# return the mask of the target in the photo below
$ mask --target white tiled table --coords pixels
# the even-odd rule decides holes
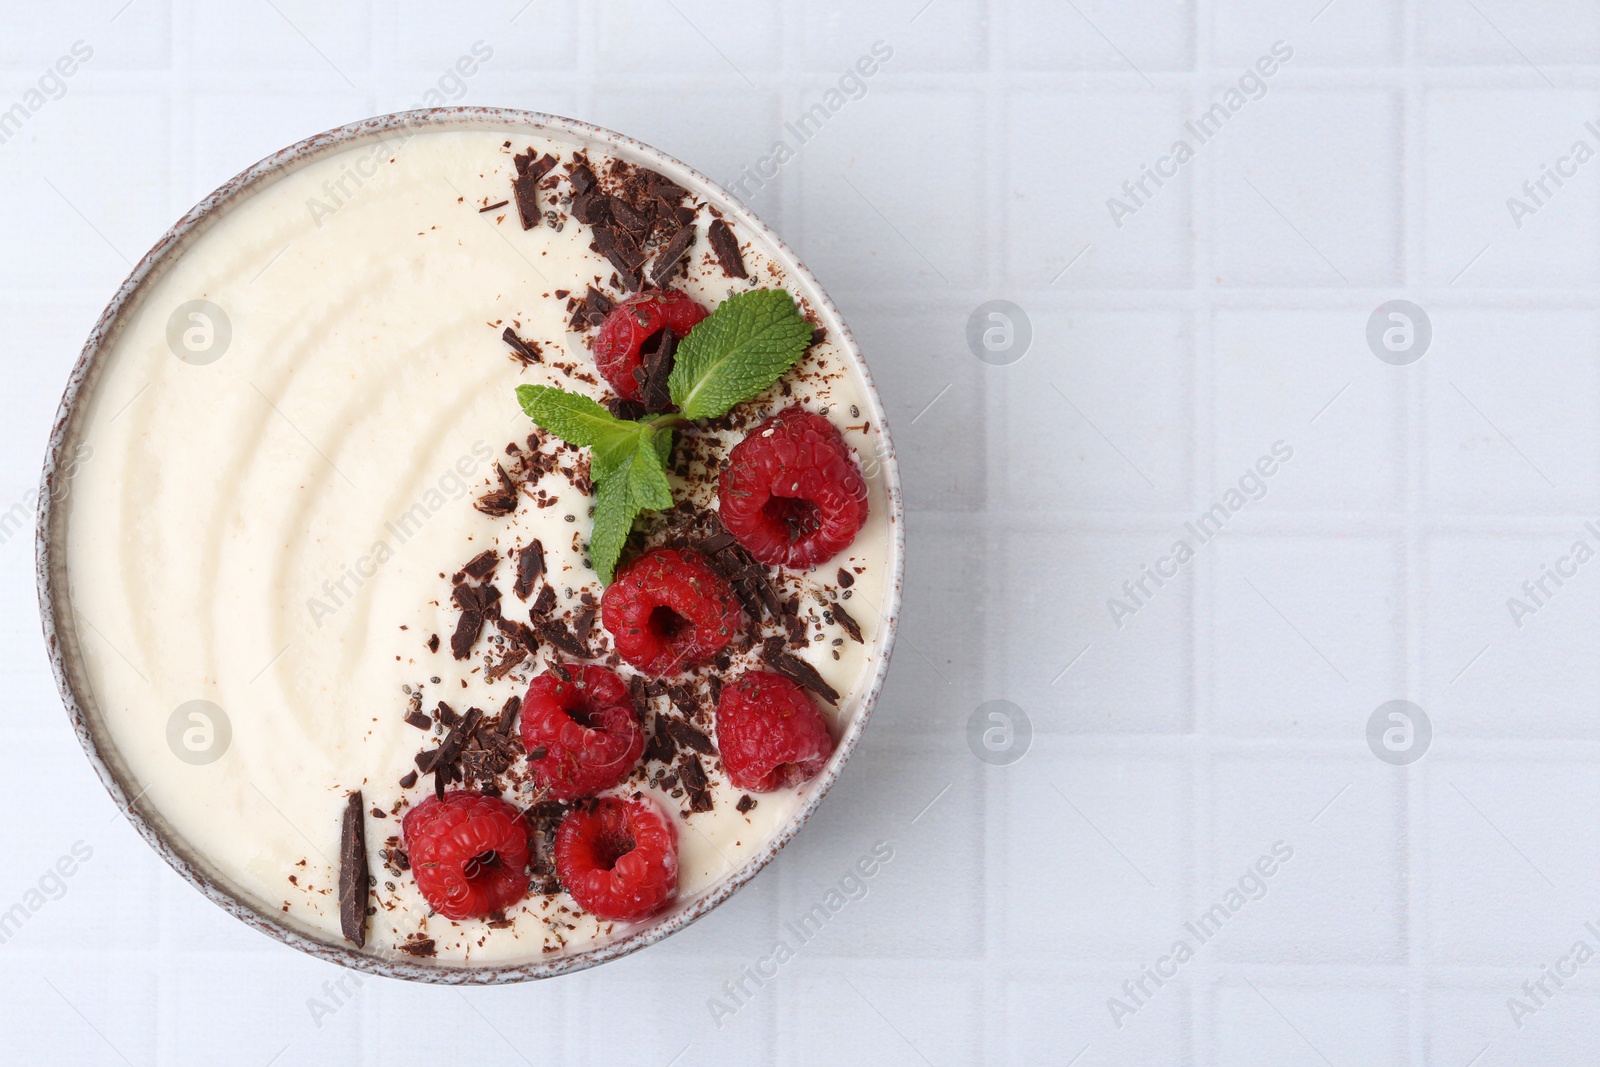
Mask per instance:
[[[1600,8],[1570,0],[1136,0],[898,0],[892,3],[609,2],[311,3],[301,0],[105,0],[68,4],[0,4],[0,112],[80,39],[94,56],[0,148],[0,306],[7,387],[0,391],[0,515],[32,488],[56,400],[83,337],[130,264],[195,200],[256,159],[315,130],[419,103],[476,40],[495,52],[458,99],[571,114],[631,133],[732,184],[879,39],[894,55],[751,200],[815,270],[855,328],[881,386],[904,465],[910,544],[902,646],[871,729],[834,796],[772,868],[719,912],[661,946],[599,970],[530,986],[461,992],[367,979],[330,994],[343,975],[230,921],[166,869],[119,818],[66,730],[38,636],[28,533],[0,541],[8,760],[0,911],[80,840],[94,855],[0,950],[0,1040],[8,1062],[280,1063],[350,1062],[926,1063],[1497,1065],[1588,1062],[1600,1032],[1600,960],[1515,1020],[1506,1002],[1567,952],[1600,914],[1600,562],[1589,562],[1518,628],[1505,604],[1600,516],[1600,159],[1587,162],[1518,227],[1505,203],[1600,122]],[[1119,228],[1106,205],[1280,39],[1294,57]],[[1294,455],[1188,564],[1117,627],[1106,606],[1280,440]],[[879,840],[895,858],[791,961],[718,1026],[711,1004]],[[988,366],[967,349],[967,317],[991,298],[1023,307],[1034,341],[1019,362]],[[1368,749],[1367,716],[1400,697],[1426,709],[1434,739],[1422,760],[1394,767]],[[1367,348],[1367,317],[1392,298],[1422,305],[1434,335],[1421,361],[1396,367]],[[1033,734],[1020,762],[989,766],[968,749],[968,717],[990,699],[1024,708]],[[1187,930],[1280,840],[1294,852],[1203,946]],[[1196,954],[1116,1026],[1107,1002],[1183,937]]]

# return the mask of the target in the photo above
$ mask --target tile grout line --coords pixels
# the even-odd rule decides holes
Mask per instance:
[[[1404,562],[1405,580],[1405,613],[1401,636],[1405,649],[1401,697],[1419,696],[1426,671],[1417,619],[1425,609],[1427,552],[1418,501],[1425,488],[1425,393],[1422,373],[1407,374],[1398,384],[1404,398],[1402,409],[1407,413],[1402,447],[1406,458]],[[1412,773],[1412,765],[1404,768],[1398,786],[1404,842],[1403,885],[1396,888],[1396,900],[1405,910],[1398,923],[1409,981],[1402,1017],[1413,1067],[1425,1067],[1431,1057],[1421,1012],[1427,1007],[1417,992],[1426,986],[1426,962],[1417,922],[1426,905],[1426,887],[1422,869],[1428,837],[1419,774]],[[1419,5],[1413,0],[1405,0],[1400,11],[1403,23],[1402,154],[1403,180],[1400,203],[1404,222],[1401,291],[1409,294],[1425,277],[1425,196],[1422,139],[1425,133],[1425,94],[1416,51]]]

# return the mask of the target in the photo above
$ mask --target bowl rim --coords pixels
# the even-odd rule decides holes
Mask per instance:
[[[585,969],[626,956],[677,933],[723,903],[765,867],[810,818],[834,784],[864,730],[879,697],[895,641],[904,574],[905,532],[903,499],[895,451],[878,391],[844,318],[815,277],[776,233],[719,184],[661,150],[603,127],[547,113],[518,109],[462,105],[389,113],[340,126],[303,139],[260,160],[206,196],[175,223],[138,262],[99,317],[71,371],[50,435],[39,488],[35,565],[42,626],[53,674],[74,732],[109,795],[152,849],[201,894],[248,926],[316,958],[380,976],[447,985],[500,984],[540,979]],[[88,396],[125,316],[169,261],[181,254],[188,238],[221,211],[265,183],[320,156],[373,137],[439,128],[516,127],[594,142],[659,169],[768,241],[797,289],[838,328],[837,341],[864,381],[867,413],[880,427],[881,463],[889,507],[891,578],[880,613],[882,650],[860,706],[806,802],[755,855],[687,907],[618,940],[559,957],[515,963],[433,963],[400,954],[383,955],[317,936],[249,903],[213,875],[203,860],[166,837],[153,804],[146,813],[110,738],[102,736],[91,707],[70,609],[63,534],[72,466],[68,453],[81,422],[81,398]]]

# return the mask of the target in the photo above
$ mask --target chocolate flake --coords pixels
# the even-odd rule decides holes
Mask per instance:
[[[548,154],[536,161],[532,160],[533,148],[528,153],[514,157],[519,172],[513,183],[513,192],[523,230],[529,230],[539,225],[542,219],[541,210],[538,203],[538,187],[541,180],[555,164],[555,159]]]
[[[512,730],[521,708],[521,700],[519,696],[513,695],[506,700],[496,724],[496,730],[503,736],[508,736]]]
[[[427,646],[430,652],[436,653],[440,646],[440,640],[437,634],[432,634],[427,642]]]
[[[359,789],[348,796],[341,828],[339,892],[341,930],[344,937],[358,947],[363,947],[366,939],[367,905],[370,875],[368,863],[362,793]]]
[[[402,789],[410,789],[415,785],[418,778],[418,774],[416,770],[410,770],[399,779],[399,784]]]
[[[535,539],[519,550],[517,560],[517,573],[513,589],[514,595],[520,600],[527,600],[531,594],[535,583],[545,569],[543,543]]]
[[[829,606],[829,610],[835,620],[856,643],[864,643],[861,629],[856,620],[847,613],[841,603],[834,603]]]
[[[621,197],[610,197],[606,203],[613,219],[624,229],[637,238],[648,232],[652,222],[651,218],[641,214]]]
[[[671,329],[664,328],[657,333],[658,339],[653,351],[642,352],[643,362],[637,373],[642,375],[640,395],[646,412],[665,412],[671,405],[669,382],[673,367],[677,339]]]
[[[528,366],[542,361],[542,354],[538,343],[525,340],[516,334],[515,330],[507,325],[502,335],[502,340],[513,349],[513,356],[522,366]]]
[[[802,687],[810,690],[831,704],[837,705],[839,694],[825,681],[811,664],[789,652],[783,650],[773,655],[770,647],[763,650],[763,659],[772,669],[790,679]]]
[[[852,573],[845,568],[841,567],[838,571],[837,576],[837,583],[842,588],[850,588],[854,583],[855,579]]]
[[[480,581],[494,572],[498,563],[498,553],[493,549],[486,549],[470,560],[462,569],[462,573]]]
[[[515,647],[499,661],[488,669],[487,676],[491,681],[497,681],[504,677],[527,657],[528,653],[524,647]]]
[[[713,755],[716,750],[710,738],[702,731],[685,720],[679,719],[666,719],[663,724],[667,732],[679,746],[691,749],[703,755]]]
[[[743,794],[736,805],[736,810],[741,814],[746,814],[757,806],[757,801],[748,794]]]
[[[705,771],[697,756],[689,756],[679,766],[680,779],[690,799],[690,811],[694,813],[711,811],[714,806]]]
[[[542,619],[534,623],[534,628],[542,638],[562,651],[575,658],[586,659],[590,658],[591,654],[586,642],[573,634],[560,620]]]
[[[692,226],[683,226],[674,233],[656,255],[651,268],[651,279],[657,286],[662,285],[675,272],[685,256],[695,237],[695,232]]]
[[[479,209],[479,213],[486,213],[497,210],[508,205],[510,200],[501,200],[499,202],[485,206]]]
[[[537,653],[539,646],[539,639],[536,633],[526,624],[499,616],[495,621],[497,628],[517,645],[524,649],[530,654]]]
[[[400,950],[410,955],[421,957],[432,957],[436,955],[435,940],[414,934],[409,939],[398,946]]]
[[[607,216],[607,198],[602,194],[593,192],[575,193],[571,203],[571,215],[579,222],[592,226],[604,222]]]
[[[643,254],[632,239],[623,231],[609,227],[598,226],[594,228],[595,245],[600,252],[614,267],[620,280],[629,291],[637,291],[640,287],[640,278],[637,269],[643,260]]]
[[[481,512],[492,517],[503,517],[515,511],[517,504],[517,485],[501,464],[496,463],[495,467],[498,480],[500,484],[498,489],[486,494],[475,501],[474,507]]]
[[[532,614],[538,616],[546,616],[554,609],[556,602],[556,593],[550,585],[546,584],[535,599],[531,609]]]
[[[404,721],[415,728],[422,730],[426,730],[430,728],[432,724],[431,717],[419,710],[414,710],[406,715]]]
[[[476,730],[482,715],[481,709],[469,708],[467,712],[445,737],[438,747],[418,754],[415,759],[418,769],[423,773],[433,773],[442,779],[459,757],[467,740]],[[447,706],[441,703],[441,709]]]
[[[463,612],[458,621],[457,627],[451,638],[452,657],[459,661],[468,658],[481,633],[485,619],[483,611],[472,610]]]
[[[738,242],[725,222],[719,218],[711,222],[707,234],[709,242],[724,273],[729,277],[743,279],[748,277]]]

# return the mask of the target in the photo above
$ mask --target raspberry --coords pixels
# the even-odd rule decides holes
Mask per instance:
[[[695,324],[706,317],[708,312],[685,293],[675,290],[659,290],[639,294],[617,304],[602,323],[594,344],[596,364],[618,395],[627,400],[638,401],[642,399],[638,375],[641,371],[644,349],[653,350],[663,329],[670,329],[677,338],[682,339]]]
[[[521,737],[537,782],[548,787],[556,800],[571,800],[587,797],[618,784],[633,770],[644,748],[644,736],[627,685],[616,673],[599,666],[568,667],[570,682],[548,671],[532,679],[520,713]],[[544,756],[532,758],[542,748]]]
[[[717,741],[725,769],[733,783],[741,789],[762,792],[797,786],[815,775],[825,764],[834,746],[826,721],[802,689],[787,677],[768,671],[748,671],[722,690],[716,714]]]
[[[438,914],[454,920],[485,917],[520,901],[529,889],[528,863],[530,854],[527,825],[517,810],[505,802],[473,791],[448,791],[442,800],[431,796],[408,812],[401,825],[410,867],[423,896]]]
[[[763,421],[731,450],[718,487],[721,523],[754,558],[766,564],[803,568],[827,560],[850,545],[868,514],[867,488],[852,451],[828,418],[793,406]]]
[[[601,919],[629,922],[645,919],[659,911],[676,893],[678,876],[677,832],[671,820],[652,800],[636,795],[634,799],[601,798],[592,805],[573,809],[563,818],[556,835],[555,858],[560,881],[580,906]]]
[[[602,625],[613,637],[618,655],[640,670],[658,677],[709,659],[729,643],[740,625],[740,606],[727,580],[697,551],[659,548],[647,552],[620,570],[602,596]]]

